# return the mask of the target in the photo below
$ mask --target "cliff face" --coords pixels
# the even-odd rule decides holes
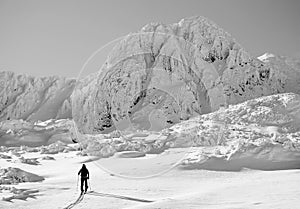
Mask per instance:
[[[56,77],[55,76],[38,78],[24,75],[16,75],[11,72],[0,72],[0,121],[15,119],[22,119],[32,121],[52,119],[71,118],[71,104],[70,95],[71,95],[75,85],[75,80]]]
[[[281,64],[263,61],[253,57],[242,48],[229,34],[212,22],[202,17],[192,17],[171,25],[157,24],[148,24],[135,34],[130,34],[117,44],[97,76],[93,76],[88,82],[83,82],[80,88],[72,94],[73,102],[73,116],[82,131],[89,133],[131,128],[154,130],[158,130],[196,115],[211,112],[225,105],[238,103],[261,96],[287,92],[299,93],[299,73],[296,66],[292,66],[285,62]]]

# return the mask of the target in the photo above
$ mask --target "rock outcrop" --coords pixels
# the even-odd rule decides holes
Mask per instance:
[[[71,79],[62,78],[55,76],[38,78],[25,75],[17,75],[11,72],[0,72],[0,121],[16,119],[22,119],[31,121],[46,120],[50,119],[71,118],[71,104],[70,95],[72,94],[75,84],[75,80]]]
[[[158,130],[200,114],[212,112],[220,107],[238,103],[261,96],[287,92],[300,93],[300,72],[298,66],[281,61],[277,63],[262,61],[252,56],[236,42],[232,36],[212,22],[202,17],[191,17],[171,25],[157,24],[149,24],[142,28],[140,32],[134,34],[130,34],[117,44],[110,54],[106,62],[97,75],[93,75],[86,79],[72,95],[72,101],[73,117],[81,130],[86,133],[108,132],[117,129],[139,129]]]

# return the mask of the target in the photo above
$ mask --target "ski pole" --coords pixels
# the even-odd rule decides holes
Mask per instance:
[[[79,178],[79,174],[77,177],[77,182],[76,191],[78,191],[78,186]]]
[[[91,192],[91,186],[89,178],[88,181],[90,190]]]

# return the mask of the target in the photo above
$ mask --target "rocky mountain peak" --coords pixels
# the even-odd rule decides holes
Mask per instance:
[[[216,110],[221,106],[239,103],[260,96],[286,92],[299,92],[297,83],[298,73],[293,73],[294,77],[290,77],[279,68],[252,56],[228,33],[211,21],[205,18],[197,16],[183,19],[177,23],[168,25],[157,23],[152,23],[145,26],[137,33],[129,34],[114,47],[107,59],[106,64],[101,70],[93,82],[89,82],[83,89],[90,89],[88,94],[78,91],[73,96],[75,102],[72,116],[84,132],[102,132],[118,129],[138,129],[159,130],[181,121],[186,120],[197,115],[206,113]],[[85,106],[89,108],[77,112],[77,109]],[[295,71],[294,67],[287,67],[287,71]]]

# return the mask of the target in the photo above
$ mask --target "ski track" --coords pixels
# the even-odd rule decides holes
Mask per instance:
[[[93,191],[90,192],[87,193],[87,194],[95,196],[108,197],[123,199],[133,201],[141,202],[150,203],[155,201],[149,200],[134,198],[126,196],[117,195],[102,193],[97,192]]]
[[[87,194],[95,196],[104,197],[109,197],[122,199],[127,200],[139,202],[150,203],[155,201],[142,199],[135,198],[124,196],[111,194],[101,193],[93,191],[89,191],[91,192],[84,193],[79,195],[79,196],[76,200],[76,201],[70,204],[66,207],[62,208],[65,209],[70,209],[79,204],[83,199],[85,194]]]
[[[63,209],[70,209],[77,205],[78,204],[82,201],[84,197],[84,193],[80,194],[78,198],[77,198],[75,202],[72,203]]]

